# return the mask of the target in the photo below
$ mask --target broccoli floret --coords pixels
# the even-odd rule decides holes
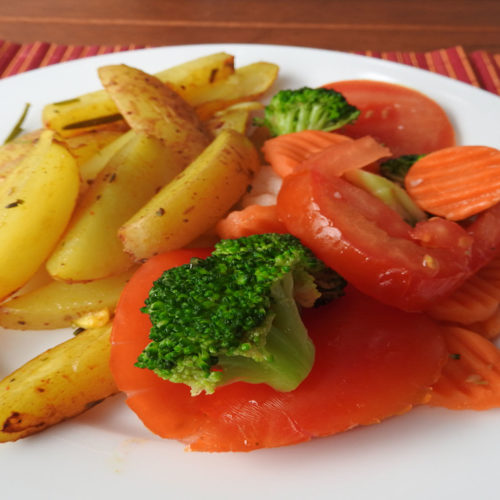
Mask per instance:
[[[292,235],[265,234],[218,242],[212,255],[205,259],[194,259],[188,264],[168,270],[153,285],[143,311],[149,314],[151,320],[150,343],[139,357],[136,366],[152,370],[162,378],[189,385],[194,396],[204,391],[210,395],[218,386],[237,381],[267,384],[280,391],[292,391],[307,376],[314,362],[314,346],[301,320],[298,307],[303,306],[309,307],[341,295],[345,282],[338,274],[329,269]]]
[[[381,163],[379,169],[380,174],[403,187],[404,187],[404,179],[410,168],[416,161],[424,156],[423,154],[408,154],[396,158],[392,158]]]
[[[314,130],[331,131],[339,128],[353,121],[359,116],[360,112],[357,108],[349,104],[341,93],[331,89],[303,87],[295,90],[283,90],[274,95],[265,110],[263,119],[254,121],[258,125],[265,125],[273,136],[305,130]]]

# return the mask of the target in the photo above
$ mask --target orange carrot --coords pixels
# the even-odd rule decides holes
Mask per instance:
[[[432,305],[427,311],[429,315],[436,319],[441,320],[458,323],[466,325],[485,320],[491,316],[498,308],[500,296],[500,289],[489,283],[487,279],[474,275],[465,282],[449,296]]]
[[[473,323],[467,326],[468,328],[488,339],[493,340],[500,336],[500,304],[495,311],[489,317],[484,320]]]
[[[491,342],[473,331],[458,327],[444,327],[443,332],[449,354],[449,358],[443,369],[440,377],[434,385],[428,404],[432,406],[440,406],[456,410],[470,409],[479,410],[484,410],[500,406],[500,350]]]
[[[478,276],[488,281],[491,285],[497,287],[495,288],[500,289],[500,255],[493,258],[488,264],[484,266],[477,272],[477,276]],[[498,296],[498,300],[500,301],[500,296]]]
[[[353,141],[346,136],[338,134],[314,130],[306,130],[304,131],[281,135],[266,141],[262,148],[263,153],[266,160],[280,176],[284,177],[293,173],[296,167],[306,159],[332,145]]]
[[[458,324],[467,325],[478,324],[478,328],[482,329],[481,322],[486,322],[495,314],[500,304],[500,255],[492,260],[447,297],[434,304],[427,310],[428,314],[436,319]],[[492,323],[488,329],[494,327]]]
[[[483,146],[456,146],[443,149],[429,154],[418,160],[410,169],[405,179],[405,187],[412,198],[423,210],[452,220],[461,220],[476,214],[494,205],[500,201],[500,151],[494,148]]]
[[[242,210],[232,212],[225,218],[219,221],[216,227],[217,234],[223,239],[231,239],[249,236],[254,234],[275,233],[287,233],[286,228],[278,218],[276,205],[268,206],[250,205]]]

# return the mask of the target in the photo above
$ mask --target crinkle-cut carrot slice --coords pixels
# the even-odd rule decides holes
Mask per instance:
[[[488,339],[493,340],[500,336],[500,304],[492,315],[485,320],[476,322],[469,325],[468,324],[468,328]]]
[[[410,169],[405,178],[405,186],[408,192],[415,202],[424,210],[451,220],[462,220],[467,218],[491,207],[500,201],[500,151],[494,148],[485,146],[454,146],[431,153],[418,160]]]
[[[286,229],[283,223],[279,220],[276,205],[266,206],[254,205],[250,205],[241,210],[232,211],[223,219],[218,222],[216,226],[216,231],[220,238],[225,239],[231,239],[249,236],[254,234],[277,233],[287,233]]]
[[[442,328],[449,355],[449,359],[443,368],[441,376],[434,385],[428,404],[432,406],[440,406],[456,410],[470,409],[479,410],[484,410],[500,406],[500,350],[490,341],[477,333],[467,329],[459,327],[450,326]]]
[[[490,284],[496,288],[500,289],[500,256],[496,256],[491,260],[477,272],[477,276],[479,276],[489,281]]]
[[[450,295],[434,304],[427,310],[428,314],[434,318],[440,320],[458,323],[466,325],[485,320],[491,316],[498,308],[500,297],[500,290],[491,284],[488,280],[476,275],[474,275],[465,282]]]
[[[497,256],[464,283],[460,287],[447,297],[432,305],[427,311],[433,318],[453,323],[468,325],[477,324],[476,328],[490,338],[496,328],[493,319],[488,323],[497,311],[500,304],[500,256]]]
[[[334,144],[352,141],[349,137],[339,134],[314,130],[306,130],[304,131],[281,135],[266,141],[262,148],[263,153],[266,160],[280,176],[285,177],[294,172],[296,167],[309,157]]]

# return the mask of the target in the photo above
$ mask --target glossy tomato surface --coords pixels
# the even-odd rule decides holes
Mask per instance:
[[[441,106],[433,100],[421,93],[410,88],[390,83],[368,80],[350,80],[330,83],[324,86],[342,93],[349,103],[357,107],[362,112],[354,124],[347,125],[340,132],[354,138],[370,135],[391,149],[394,156],[429,153],[455,144],[455,134],[452,124]]]
[[[383,302],[402,309],[412,311],[422,311],[435,300],[448,294],[463,282],[470,274],[471,250],[473,239],[464,229],[453,222],[438,218],[420,223],[414,228],[405,223],[397,213],[372,195],[340,178],[324,175],[319,168],[285,178],[284,182],[278,197],[278,214],[290,233],[298,237],[323,261],[363,292]]]

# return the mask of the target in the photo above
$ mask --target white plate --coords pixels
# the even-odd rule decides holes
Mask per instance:
[[[19,442],[0,445],[1,497],[7,500],[26,499],[97,499],[176,498],[239,499],[270,498],[402,499],[499,499],[497,473],[500,461],[500,411],[476,412],[454,412],[423,407],[375,426],[357,429],[340,435],[290,447],[235,454],[184,453],[182,443],[164,441],[150,434],[126,406],[123,397],[117,396],[79,417]],[[500,99],[486,92],[426,71],[366,57],[313,49],[272,46],[220,44],[161,48],[114,54],[75,61],[29,72],[0,81],[1,122],[0,140],[7,136],[26,102],[33,103],[25,127],[30,130],[40,127],[40,113],[44,104],[65,99],[99,88],[95,68],[105,64],[122,62],[149,71],[157,71],[192,58],[223,50],[235,54],[238,66],[263,59],[280,64],[281,70],[277,87],[313,86],[340,79],[367,78],[404,84],[424,92],[441,103],[453,121],[461,143],[500,146]],[[0,334],[0,378],[23,362],[70,335],[69,331],[43,332],[11,332],[3,330]]]

